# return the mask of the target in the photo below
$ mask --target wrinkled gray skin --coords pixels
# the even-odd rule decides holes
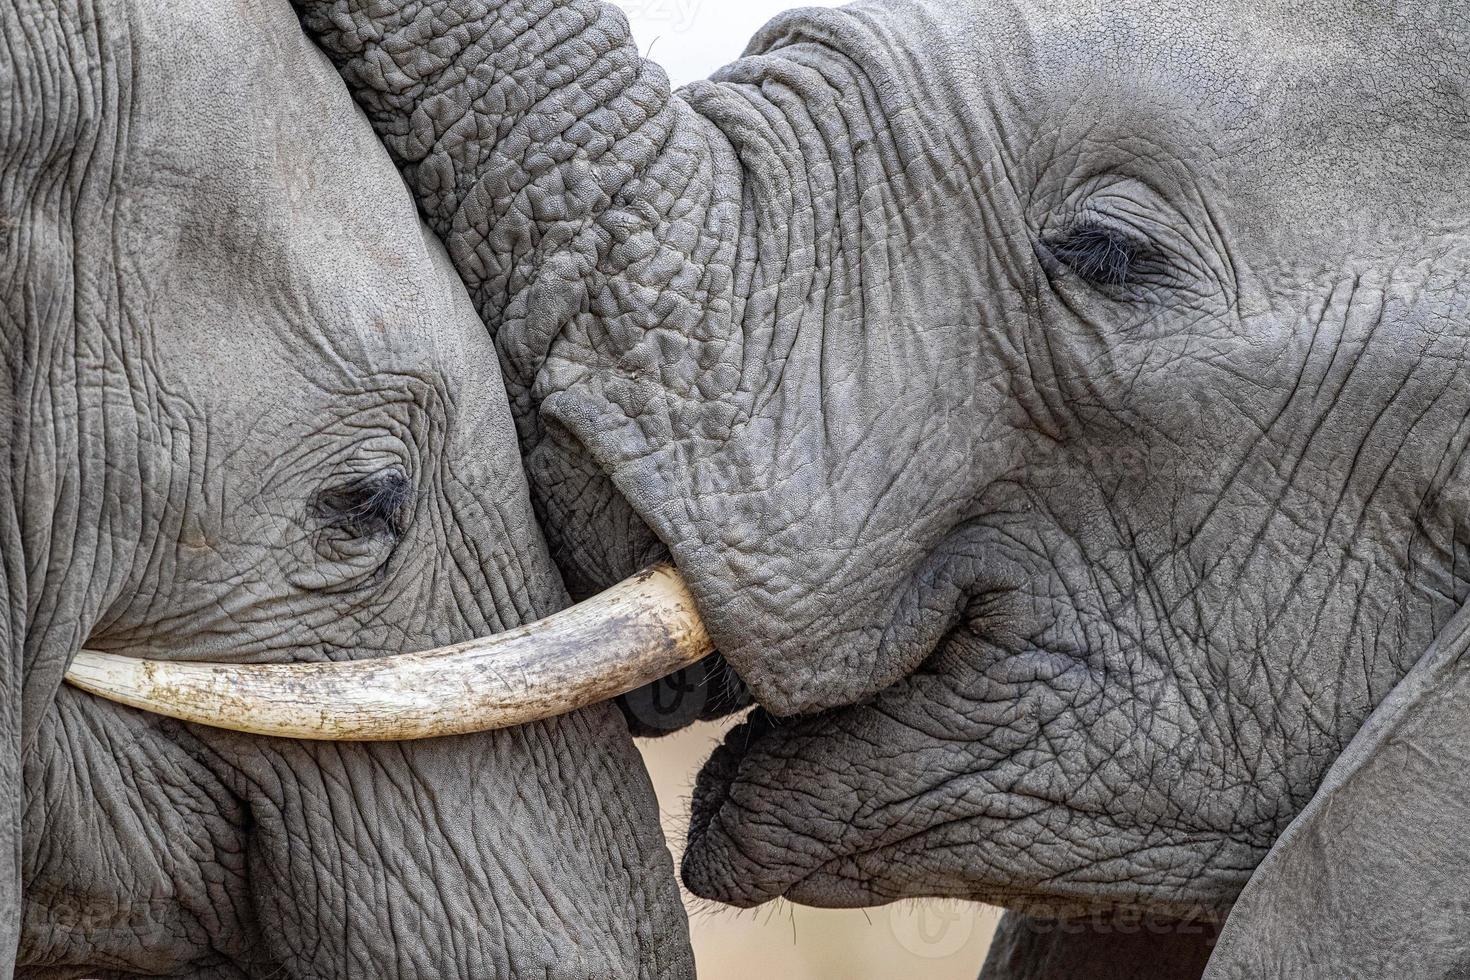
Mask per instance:
[[[610,706],[504,733],[409,744],[297,744],[195,729],[114,706],[58,685],[78,645],[159,656],[267,661],[373,656],[453,642],[533,620],[567,601],[534,520],[493,349],[438,241],[425,231],[389,159],[333,70],[282,2],[23,2],[0,7],[0,514],[0,779],[0,976],[377,977],[690,977],[685,923],[650,788],[619,713]]]
[[[1148,917],[1099,920],[1050,920],[1033,918],[1012,912],[1003,917],[990,946],[981,976],[983,980],[1195,980],[1203,974],[1218,929],[1210,922],[1161,920]]]
[[[1354,735],[1465,599],[1466,243],[1465,14],[1401,4],[879,3],[781,18],[719,80],[671,95],[660,71],[637,57],[620,16],[591,0],[306,4],[307,23],[339,65],[491,330],[539,517],[572,592],[584,594],[668,550],[690,581],[725,658],[763,704],[700,777],[683,876],[696,893],[747,906],[773,897],[847,906],[931,893],[991,900],[1046,915],[1142,908],[1169,915],[1224,911]],[[524,503],[490,351],[361,126],[277,10],[148,13],[117,5],[83,17],[42,8],[4,15],[4,400],[13,402],[0,524],[6,595],[2,769],[28,786],[0,815],[0,902],[25,906],[24,964],[307,976],[679,973],[688,963],[643,780],[609,709],[501,736],[408,746],[302,747],[193,731],[57,692],[61,669],[78,644],[271,659],[386,653],[521,622],[563,600]],[[412,519],[331,520],[340,488],[399,465],[412,489]]]
[[[380,132],[496,338],[540,518],[574,593],[605,585],[666,548],[686,576],[724,656],[765,708],[732,734],[700,775],[683,875],[693,892],[746,907],[779,896],[817,905],[867,905],[920,894],[985,899],[1051,916],[1129,908],[1189,916],[1223,912],[1358,729],[1465,600],[1469,391],[1466,101],[1470,24],[1456,5],[869,0],[839,11],[794,11],[765,28],[742,61],[671,96],[661,71],[639,59],[619,14],[590,0],[431,0],[366,4],[308,4],[308,20]]]

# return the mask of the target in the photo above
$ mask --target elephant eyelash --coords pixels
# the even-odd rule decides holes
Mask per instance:
[[[406,528],[413,491],[407,475],[397,469],[364,477],[320,492],[313,503],[313,514],[325,527],[359,539],[398,539]]]
[[[1148,252],[1148,246],[1120,229],[1088,221],[1074,225],[1058,237],[1044,243],[1051,257],[1071,269],[1081,277],[1097,285],[1117,289],[1133,284]]]

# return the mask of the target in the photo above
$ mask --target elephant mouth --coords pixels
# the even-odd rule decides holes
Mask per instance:
[[[872,722],[885,711],[876,701],[783,720],[758,707],[728,733],[700,770],[691,800],[688,836],[679,872],[686,888],[697,897],[747,909],[779,898],[814,907],[863,908],[917,897],[1026,901],[1041,899],[1060,909],[1071,899],[1083,908],[1087,890],[1058,882],[1041,891],[1017,882],[995,882],[978,896],[973,882],[936,872],[936,854],[978,847],[983,855],[1015,815],[1015,798],[988,784],[983,774],[912,774],[905,780],[883,764],[904,760],[905,753],[880,748],[891,736]],[[874,784],[874,778],[904,787],[893,797]],[[1035,798],[1027,802],[1038,811],[1050,804]]]
[[[739,907],[752,907],[779,898],[819,907],[866,907],[914,897],[976,898],[972,882],[933,874],[934,852],[978,848],[984,854],[1014,823],[1060,804],[1032,788],[1020,793],[1001,774],[1011,770],[1035,723],[1020,693],[1045,667],[1008,651],[979,623],[947,631],[917,669],[866,699],[806,714],[780,717],[758,704],[729,732],[700,769],[691,798],[688,835],[680,872],[686,888],[695,896]],[[976,683],[956,680],[956,662],[979,666],[1009,664]],[[997,883],[990,893],[1026,901],[1033,893],[1014,883]],[[1046,891],[1048,899],[1067,890],[1060,883]]]
[[[827,725],[840,721],[844,708],[795,719],[780,719],[757,705],[731,730],[700,769],[691,799],[688,836],[680,871],[686,887],[696,896],[747,909],[782,896],[814,906],[857,907],[879,904],[895,896],[883,896],[854,864],[865,849],[861,844],[823,841],[807,832],[790,832],[830,806],[817,784],[803,797],[792,795],[791,788],[816,772],[803,773],[809,763],[797,752],[782,751]],[[765,835],[758,829],[763,826],[779,826],[782,832]]]
[[[699,897],[742,908],[752,907],[782,897],[808,905],[828,907],[865,907],[908,896],[884,884],[882,870],[914,835],[913,830],[894,825],[875,808],[867,813],[859,780],[846,784],[839,757],[854,739],[862,740],[868,704],[832,709],[796,718],[779,718],[758,705],[730,730],[699,771],[691,798],[688,835],[680,873],[687,889]]]
[[[755,706],[741,722],[732,727],[700,769],[690,801],[689,826],[681,873],[688,887],[701,897],[722,900],[729,889],[719,887],[713,872],[718,862],[711,852],[715,841],[725,831],[724,824],[729,818],[725,808],[731,804],[732,791],[741,773],[741,764],[753,744],[780,727],[779,721],[762,707]],[[731,904],[755,905],[758,900]]]

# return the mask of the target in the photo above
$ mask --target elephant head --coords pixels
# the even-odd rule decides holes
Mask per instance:
[[[1274,845],[1325,837],[1284,831],[1312,800],[1378,705],[1410,713],[1430,685],[1402,686],[1466,599],[1468,383],[1465,62],[1470,32],[1463,10],[1370,3],[985,3],[894,0],[787,14],[763,30],[740,62],[677,93],[633,47],[620,14],[591,0],[377,3],[307,2],[305,15],[390,149],[494,336],[543,529],[573,592],[589,592],[666,553],[677,564],[724,659],[761,703],[700,774],[682,874],[696,894],[748,906],[779,896],[820,905],[869,905],[921,894],[983,899],[1054,916],[1104,908],[1221,916]],[[1434,810],[1421,782],[1390,789],[1389,778],[1459,758],[1443,724],[1367,790],[1380,805],[1402,790],[1422,814]],[[1374,873],[1421,882],[1422,860],[1401,848]],[[1371,913],[1356,897],[1330,910],[1338,923]],[[1332,903],[1284,930],[1310,936]]]
[[[0,453],[0,861],[0,976],[393,977],[660,977],[692,974],[684,919],[650,788],[618,711],[607,705],[504,732],[381,744],[291,741],[207,729],[112,705],[60,684],[79,648],[164,661],[338,662],[440,646],[509,629],[557,610],[567,598],[534,519],[494,349],[440,243],[426,231],[378,138],[287,5],[275,3],[21,3],[0,8]]]

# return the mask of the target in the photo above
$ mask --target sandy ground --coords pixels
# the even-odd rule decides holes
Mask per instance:
[[[866,910],[819,910],[778,902],[747,912],[715,906],[685,895],[700,980],[749,980],[752,976],[788,980],[976,980],[999,913],[986,906],[951,903],[907,903]],[[687,808],[694,775],[719,739],[721,726],[699,725],[666,739],[639,741],[658,794],[665,832],[677,864],[687,823]]]

